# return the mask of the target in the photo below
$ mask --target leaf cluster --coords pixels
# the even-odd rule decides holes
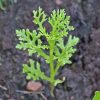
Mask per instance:
[[[47,17],[47,16],[42,9],[42,8],[39,7],[39,9],[35,11],[34,9],[33,14],[33,22],[38,26],[37,30],[30,31],[29,29],[16,30],[16,33],[20,41],[19,44],[17,44],[16,48],[26,50],[28,50],[29,55],[32,56],[34,53],[44,58],[47,64],[48,63],[50,66],[50,76],[46,76],[41,70],[39,62],[36,62],[36,64],[33,63],[35,62],[31,60],[29,61],[30,65],[24,64],[23,71],[23,72],[27,74],[27,78],[30,79],[36,80],[43,79],[49,81],[50,83],[57,84],[62,82],[57,79],[56,81],[55,76],[57,72],[58,72],[59,68],[64,66],[66,64],[70,64],[71,62],[70,58],[72,57],[73,53],[75,53],[76,49],[74,46],[78,43],[79,39],[78,37],[72,36],[73,35],[69,34],[69,31],[74,30],[74,27],[72,26],[70,26],[70,16],[67,16],[64,9],[59,10],[59,8],[56,12],[56,10],[53,10],[50,16],[51,17]],[[45,21],[46,22],[48,22],[51,27],[52,27],[50,33],[49,31],[49,34],[44,26]],[[47,42],[49,43],[45,44],[44,44],[41,39],[41,37],[45,37]],[[68,41],[64,42],[64,37],[67,37],[68,39]],[[45,53],[44,50],[46,50],[50,53],[49,54]],[[56,62],[56,64],[53,63]]]

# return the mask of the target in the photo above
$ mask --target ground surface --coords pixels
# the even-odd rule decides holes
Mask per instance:
[[[15,34],[15,30],[21,28],[28,28],[32,29],[34,28],[34,24],[32,22],[32,11],[38,7],[39,6],[41,6],[46,13],[49,14],[54,8],[58,9],[59,8],[64,8],[68,14],[69,15],[71,15],[72,23],[76,28],[76,30],[72,33],[80,37],[80,42],[77,47],[78,49],[77,53],[76,53],[72,59],[73,60],[73,64],[65,66],[60,73],[60,77],[62,76],[66,76],[66,80],[63,84],[56,87],[55,92],[55,99],[50,96],[47,84],[45,85],[45,89],[44,94],[48,99],[49,100],[91,100],[94,94],[95,90],[100,90],[100,0],[62,0],[62,2],[59,0],[18,0],[17,3],[8,6],[6,11],[0,11],[0,85],[6,87],[6,90],[2,87],[0,87],[0,100],[43,100],[43,99],[40,95],[32,94],[25,94],[16,92],[16,90],[25,90],[26,81],[25,77],[22,73],[22,64],[26,62],[27,62],[28,56],[26,52],[22,53],[24,52],[15,49],[15,47],[18,41]],[[40,59],[40,62],[43,63],[43,59]]]

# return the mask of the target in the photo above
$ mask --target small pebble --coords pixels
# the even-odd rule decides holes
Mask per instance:
[[[61,5],[63,3],[62,0],[55,0],[55,1],[57,5]]]
[[[74,100],[74,97],[72,96],[71,95],[70,100]]]
[[[41,83],[39,82],[29,81],[27,84],[26,88],[28,91],[32,91],[36,92],[41,91],[43,87]]]

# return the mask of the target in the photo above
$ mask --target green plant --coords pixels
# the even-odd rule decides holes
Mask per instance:
[[[39,56],[43,57],[45,59],[46,63],[50,65],[50,74],[49,76],[45,75],[45,73],[41,71],[40,63],[31,59],[29,61],[29,65],[25,64],[23,64],[23,73],[26,73],[27,75],[27,79],[39,80],[41,79],[45,80],[49,82],[51,87],[51,93],[53,93],[54,87],[58,84],[63,82],[64,80],[57,79],[56,77],[55,77],[59,69],[60,68],[64,66],[66,64],[70,64],[71,62],[70,58],[72,57],[73,53],[75,53],[76,49],[74,47],[78,42],[79,40],[80,39],[68,33],[69,31],[74,30],[73,26],[70,26],[70,16],[66,16],[64,9],[59,10],[59,8],[56,12],[56,10],[53,10],[51,16],[49,17],[47,17],[43,10],[39,7],[39,8],[36,12],[34,9],[33,14],[33,18],[34,16],[33,22],[38,26],[37,30],[30,31],[29,29],[16,30],[16,33],[19,38],[20,42],[21,43],[17,44],[16,48],[26,50],[28,50],[29,55],[32,56],[34,53],[38,55]],[[47,20],[51,27],[52,27],[50,32],[49,33],[47,32],[45,27],[43,25]],[[47,43],[48,44],[44,44],[41,39],[41,37],[44,37],[46,39]],[[65,43],[63,37],[68,37],[68,41]],[[48,53],[44,52],[45,49]]]
[[[4,0],[0,0],[0,9],[5,10],[4,5],[5,0],[4,2]]]
[[[94,95],[93,100],[100,100],[100,91],[96,91],[95,93],[95,97]]]
[[[1,10],[5,10],[5,5],[8,3],[6,2],[12,3],[15,1],[13,0],[0,0],[0,8]]]

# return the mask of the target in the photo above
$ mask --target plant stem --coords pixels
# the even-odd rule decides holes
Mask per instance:
[[[54,97],[54,83],[53,85],[51,82],[50,87],[51,96]]]
[[[60,66],[59,62],[58,62],[55,69],[55,74],[56,74]]]
[[[54,46],[54,42],[51,42],[50,45],[50,77],[53,82],[54,80],[54,70],[53,57],[53,52]]]
[[[53,97],[54,85],[54,79],[55,75],[54,77],[55,73],[54,68],[53,56],[54,44],[56,43],[52,42],[50,44],[50,75],[51,83],[50,81],[51,93]]]
[[[53,64],[53,48],[51,48],[50,53],[50,76],[52,80],[53,78],[53,71],[54,73]]]

